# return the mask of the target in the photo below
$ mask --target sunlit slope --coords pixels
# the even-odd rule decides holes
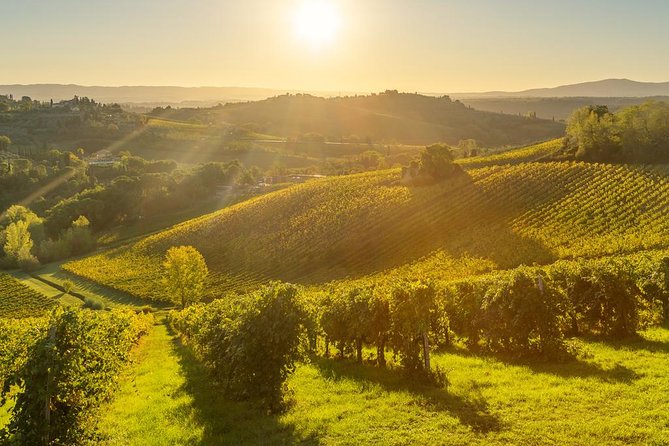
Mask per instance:
[[[58,304],[57,299],[49,298],[29,288],[13,277],[6,274],[0,274],[0,318],[19,318],[36,317],[41,316],[49,312],[52,308]]]
[[[461,159],[457,161],[462,166],[468,168],[475,168],[493,165],[516,164],[541,160],[545,160],[552,155],[559,151],[563,145],[563,139],[559,138],[540,143],[503,151],[489,155],[485,155]]]
[[[437,252],[445,261],[436,262],[448,274],[462,275],[523,264],[547,263],[560,258],[589,257],[668,246],[669,242],[669,180],[666,167],[644,168],[628,166],[562,162],[492,166],[469,170],[462,176],[430,187],[408,187],[399,183],[399,171],[393,170],[316,181],[256,198],[207,216],[187,222],[126,247],[67,264],[68,270],[119,289],[144,297],[161,298],[160,274],[162,258],[169,247],[177,245],[193,245],[204,254],[212,274],[211,294],[215,295],[227,289],[239,289],[269,279],[279,279],[303,283],[320,283],[343,278],[353,278],[401,266]]]

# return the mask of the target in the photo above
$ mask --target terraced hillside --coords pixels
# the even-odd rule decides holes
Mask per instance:
[[[629,253],[644,249],[662,248],[669,245],[669,223],[665,218],[669,203],[669,171],[665,166],[643,167],[565,162],[529,162],[514,164],[503,159],[504,164],[469,169],[461,176],[429,187],[408,187],[400,183],[398,169],[317,181],[256,198],[218,212],[192,220],[128,246],[67,264],[67,270],[121,290],[143,297],[160,299],[161,261],[167,249],[175,245],[193,245],[204,254],[212,274],[210,298],[232,289],[243,289],[270,278],[312,284],[373,274],[420,260],[431,263],[446,277],[452,278],[525,264],[544,264],[560,259]]]
[[[56,299],[47,297],[29,288],[11,276],[4,274],[0,274],[0,318],[17,318],[38,317],[45,314],[59,302]]]

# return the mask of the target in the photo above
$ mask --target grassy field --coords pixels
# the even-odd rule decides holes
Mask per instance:
[[[103,410],[102,431],[111,445],[232,444],[388,444],[509,444],[524,445],[545,444],[582,445],[669,444],[669,328],[658,328],[643,332],[640,338],[611,344],[597,339],[575,340],[583,352],[580,359],[565,363],[522,362],[486,355],[474,355],[456,349],[435,354],[434,362],[447,371],[449,383],[445,389],[412,384],[396,369],[383,370],[346,361],[318,358],[300,365],[288,383],[291,390],[291,405],[287,413],[272,417],[248,403],[231,402],[222,398],[202,367],[160,321],[140,347],[134,367],[129,371],[115,400]]]

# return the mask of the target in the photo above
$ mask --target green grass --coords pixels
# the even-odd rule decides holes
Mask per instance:
[[[22,272],[15,272],[11,274],[24,285],[45,296],[49,298],[60,298],[64,293],[57,289],[52,287],[36,278],[33,277],[26,273]]]
[[[624,342],[610,343],[595,339],[576,341],[584,353],[580,359],[565,363],[521,362],[483,355],[473,355],[456,349],[436,354],[433,361],[448,372],[448,388],[427,387],[413,383],[396,370],[383,370],[346,361],[320,358],[299,366],[289,381],[291,406],[285,413],[277,416],[267,415],[252,404],[227,401],[210,381],[204,369],[160,322],[139,348],[136,364],[129,372],[115,400],[103,410],[102,431],[113,444],[154,445],[189,444],[370,444],[389,445],[412,444],[545,444],[582,445],[669,444],[669,328],[657,328],[644,332],[640,338]]]
[[[57,299],[61,305],[69,307],[79,307],[83,305],[83,301],[81,299],[65,293],[58,289],[51,286],[43,281],[29,275],[29,274],[21,272],[16,272],[11,274],[22,283],[29,288],[50,298]]]
[[[292,444],[293,435],[291,427],[275,418],[259,412],[253,405],[228,401],[221,397],[219,390],[211,386],[206,372],[196,359],[177,341],[164,324],[158,322],[153,331],[143,340],[137,353],[137,363],[126,378],[113,402],[102,410],[103,417],[100,423],[100,428],[109,445],[138,445],[222,444]]]

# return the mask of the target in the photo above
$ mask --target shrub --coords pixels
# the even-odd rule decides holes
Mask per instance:
[[[495,282],[486,293],[482,308],[482,329],[489,345],[493,350],[502,350],[508,352],[550,354],[562,352],[564,346],[557,305],[551,288],[547,285],[545,275],[526,269],[519,269]]]
[[[393,348],[399,353],[402,365],[408,372],[420,370],[430,373],[430,354],[429,335],[430,325],[436,306],[436,290],[432,284],[421,281],[400,281],[394,285],[390,296],[389,307],[391,319],[390,340]],[[419,360],[422,351],[423,361]]]
[[[97,299],[96,299],[89,297],[85,298],[83,307],[86,308],[93,310],[100,311],[98,310],[103,310],[106,308],[103,302]]]
[[[253,293],[233,299],[219,299],[207,305],[198,305],[170,314],[170,322],[175,329],[184,336],[195,352],[211,370],[213,375],[222,385],[228,395],[237,399],[258,398],[271,410],[279,409],[283,399],[283,385],[289,374],[293,372],[295,362],[300,356],[300,346],[303,339],[305,312],[298,298],[298,288],[290,284],[273,283]]]

